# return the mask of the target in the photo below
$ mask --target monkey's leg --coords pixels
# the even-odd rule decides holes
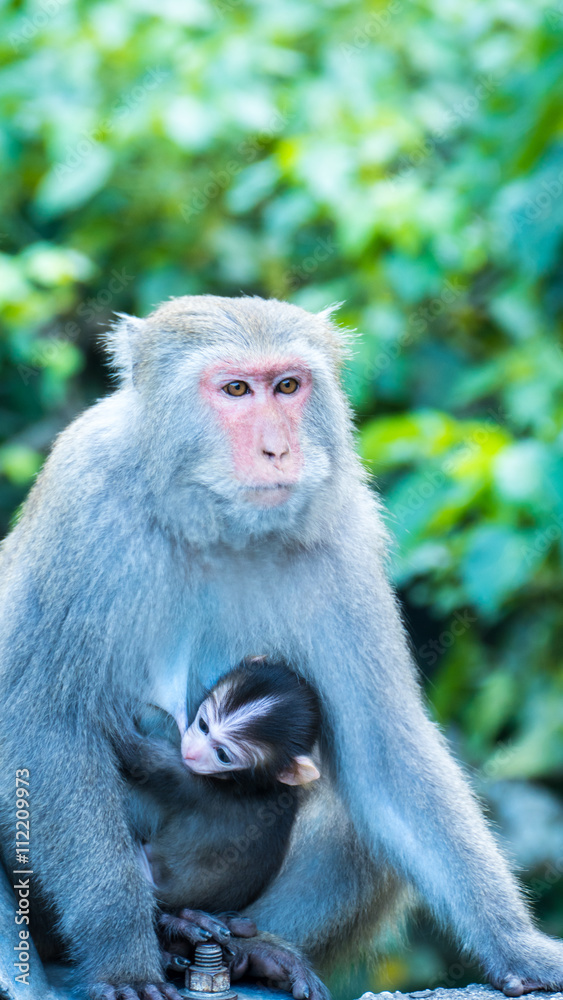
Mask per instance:
[[[303,950],[310,959],[322,967],[331,965],[342,955],[350,956],[373,944],[376,936],[402,916],[408,900],[408,891],[403,880],[391,869],[383,855],[379,859],[361,844],[342,803],[326,782],[320,781],[300,810],[293,829],[289,851],[280,872],[263,894],[245,911],[260,928],[286,939]]]

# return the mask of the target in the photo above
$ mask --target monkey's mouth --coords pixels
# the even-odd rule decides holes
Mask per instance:
[[[288,501],[294,491],[296,484],[284,484],[282,483],[264,486],[245,486],[245,501],[259,507],[271,507],[278,506]]]

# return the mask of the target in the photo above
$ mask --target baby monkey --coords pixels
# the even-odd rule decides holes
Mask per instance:
[[[171,962],[170,941],[194,943],[213,937],[223,945],[231,932],[237,936],[236,955],[244,945],[239,938],[256,933],[252,921],[210,915],[243,909],[258,897],[279,871],[289,844],[289,837],[305,787],[321,776],[311,756],[320,731],[320,709],[316,692],[284,663],[255,658],[246,661],[219,679],[200,704],[194,719],[182,736],[174,718],[157,706],[147,706],[133,724],[125,724],[115,746],[122,769],[129,780],[129,820],[140,847],[140,860],[162,910],[158,923],[167,963]]]
[[[283,664],[261,662],[261,657],[241,665],[220,679],[201,704],[194,720],[182,738],[181,751],[184,763],[194,774],[235,779],[260,789],[279,782],[289,785],[305,785],[321,776],[309,755],[318,736],[320,718],[317,698],[313,690]]]

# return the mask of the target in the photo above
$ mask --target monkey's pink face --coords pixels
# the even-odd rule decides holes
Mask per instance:
[[[246,500],[255,506],[272,507],[284,503],[299,482],[303,465],[301,434],[303,411],[311,392],[312,378],[309,368],[299,358],[265,360],[258,363],[217,363],[204,371],[200,384],[202,395],[215,413],[229,444],[234,478],[246,491]]]

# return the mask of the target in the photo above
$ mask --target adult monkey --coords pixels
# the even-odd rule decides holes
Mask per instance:
[[[384,576],[380,514],[354,453],[350,415],[336,377],[343,343],[327,312],[314,316],[294,306],[255,298],[229,299],[202,296],[173,299],[143,321],[124,318],[109,340],[122,376],[121,389],[82,415],[59,439],[3,552],[0,661],[2,665],[3,815],[10,817],[16,768],[30,768],[34,878],[86,982],[132,985],[139,996],[156,998],[160,970],[150,891],[140,872],[123,813],[122,790],[110,748],[110,735],[124,706],[152,700],[174,714],[200,702],[203,689],[252,650],[297,662],[320,694],[325,714],[325,759],[359,839],[338,809],[326,812],[320,802],[298,825],[299,836],[280,876],[248,911],[260,927],[287,936],[315,958],[377,919],[378,910],[396,900],[400,884],[412,884],[506,995],[563,987],[563,944],[538,933],[464,780],[424,710],[395,602]],[[13,830],[7,826],[4,843],[8,867],[13,865]],[[134,992],[107,990],[107,996],[134,997]]]

